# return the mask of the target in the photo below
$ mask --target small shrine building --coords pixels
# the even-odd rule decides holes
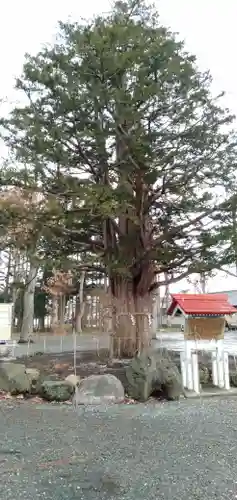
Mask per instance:
[[[173,317],[179,315],[183,315],[185,319],[184,336],[184,352],[181,352],[181,368],[184,387],[199,394],[200,392],[200,387],[198,363],[198,351],[211,351],[212,359],[212,380],[214,385],[228,390],[230,388],[229,377],[228,353],[224,352],[225,315],[236,314],[236,308],[229,303],[227,294],[181,294],[172,294],[172,301],[168,309],[167,314]]]

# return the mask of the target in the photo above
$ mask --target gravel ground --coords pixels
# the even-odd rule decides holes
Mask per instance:
[[[74,410],[72,406],[39,405],[28,402],[2,402],[0,408],[1,413],[0,424],[1,443],[0,450],[0,472],[1,476],[0,499],[9,500],[71,500],[75,499],[86,500],[161,500],[192,500],[232,499],[237,498],[237,458],[236,449],[237,427],[237,399],[188,400],[179,403],[120,405],[107,408],[90,408]]]

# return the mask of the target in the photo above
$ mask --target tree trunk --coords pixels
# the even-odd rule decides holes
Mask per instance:
[[[21,330],[20,337],[20,342],[24,343],[28,341],[29,337],[33,334],[34,314],[34,298],[35,290],[37,279],[38,266],[33,262],[31,262],[30,265],[29,275],[28,275],[24,293],[23,306],[23,317]]]
[[[59,298],[58,317],[58,323],[62,328],[64,325],[65,321],[65,317],[66,301],[66,297],[65,295],[61,295]]]
[[[42,316],[38,318],[38,327],[40,332],[44,332],[45,330],[45,316]]]
[[[13,305],[12,312],[12,327],[15,328],[16,318],[16,302],[20,291],[18,287],[13,286],[12,289],[12,301]],[[19,318],[17,318],[17,327],[18,329]]]
[[[88,327],[88,323],[89,309],[89,305],[87,301],[87,299],[84,304],[84,312],[82,317],[81,320],[82,331],[86,330]]]
[[[16,318],[13,319],[16,320],[16,331],[19,332],[21,331],[22,325],[22,321],[23,319],[21,314],[20,316],[19,316]],[[15,320],[14,322],[14,327],[15,325]]]
[[[159,286],[157,286],[157,287],[153,292],[151,296],[152,302],[152,337],[155,338],[158,331],[162,325],[162,308],[160,290]],[[159,278],[157,276],[156,281],[158,282]]]
[[[152,334],[153,338],[156,338],[156,334],[157,334],[159,329],[162,325],[161,305],[161,302],[160,291],[158,287],[153,295],[152,308]]]
[[[79,294],[76,301],[76,313],[75,326],[77,334],[82,332],[82,318],[84,314],[85,310],[84,292],[85,272],[86,271],[82,271],[80,278],[80,283]]]
[[[16,312],[16,303],[21,290],[20,291],[19,285],[22,280],[22,274],[20,271],[20,256],[19,252],[15,249],[14,249],[11,254],[11,264],[10,273],[12,273],[13,280],[12,287],[12,301],[13,305],[12,318],[12,327],[15,328]],[[17,321],[17,331],[20,331],[22,322],[22,318],[20,322],[18,316]],[[19,327],[20,324],[20,329]]]
[[[54,332],[58,325],[58,314],[59,304],[58,297],[54,295],[52,297],[51,317],[51,330]]]
[[[205,273],[200,273],[200,283],[201,293],[205,294],[206,293],[207,283],[207,278]]]
[[[149,347],[151,338],[151,296],[139,296],[135,294],[131,283],[119,277],[111,287],[112,292],[113,314],[113,325],[112,348],[112,353],[113,357],[120,357],[124,358],[133,356]]]
[[[167,313],[170,303],[170,297],[169,288],[168,279],[169,277],[167,273],[165,273],[165,285],[164,302],[164,308],[165,310],[166,324],[168,328],[170,325],[170,316],[167,315]]]
[[[128,200],[135,200],[135,203],[125,203],[124,209],[119,212],[118,219],[119,234],[117,239],[114,228],[109,219],[104,223],[104,247],[107,254],[114,257],[118,255],[126,264],[124,274],[109,276],[113,310],[112,314],[113,328],[113,355],[117,357],[131,357],[140,352],[147,349],[150,344],[151,334],[151,297],[149,291],[155,279],[154,265],[145,257],[147,248],[150,247],[152,221],[150,214],[144,210],[144,202],[148,186],[145,186],[143,169],[136,163],[135,175],[130,176],[130,169],[131,159],[130,154],[129,127],[134,125],[133,119],[128,120],[128,102],[117,102],[116,111],[120,122],[117,126],[115,142],[116,146],[116,159],[119,164],[123,164],[118,179],[118,185],[126,195]],[[128,75],[122,71],[118,77],[119,87],[125,89],[128,82]],[[109,183],[108,178],[105,174],[104,184]],[[131,237],[133,241],[130,254],[130,243]],[[112,259],[110,269],[114,268]],[[127,163],[127,169],[123,167]]]
[[[6,302],[9,300],[10,292],[9,294],[10,286],[10,278],[12,263],[12,255],[10,250],[9,249],[8,258],[7,271],[5,287],[4,296],[5,294],[5,300]],[[14,317],[14,314],[13,315]]]

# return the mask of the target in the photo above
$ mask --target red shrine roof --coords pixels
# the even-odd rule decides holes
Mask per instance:
[[[177,306],[181,310],[186,314],[195,315],[219,315],[232,314],[237,312],[236,308],[231,305],[228,301],[228,296],[225,294],[184,294],[171,294],[172,302],[167,312],[168,315],[172,315]]]

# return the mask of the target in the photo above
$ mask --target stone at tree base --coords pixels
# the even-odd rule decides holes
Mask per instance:
[[[80,377],[74,374],[69,374],[71,375],[68,375],[65,379],[66,382],[70,384],[75,388],[76,386],[80,384],[80,379],[81,381]]]
[[[126,370],[126,376],[125,389],[129,397],[139,401],[145,401],[154,393],[158,394],[160,392],[165,396],[167,400],[178,400],[183,393],[182,381],[180,372],[166,350],[162,348],[162,350],[144,352],[132,359]]]
[[[109,403],[116,403],[124,401],[125,395],[123,386],[119,379],[113,375],[109,374],[104,374],[100,375],[92,375],[86,378],[81,380],[80,385],[75,389],[74,402],[75,405],[86,404],[90,405],[91,404],[93,405]]]
[[[199,368],[199,376],[200,384],[203,385],[210,383],[210,373],[208,367],[204,365],[200,365]]]
[[[30,385],[30,393],[34,395],[38,394],[40,391],[41,386],[44,380],[39,370],[35,368],[26,368],[26,372],[28,379],[29,377]]]
[[[27,339],[20,339],[18,340],[18,344],[34,344],[34,340],[30,337]]]
[[[30,394],[33,395],[37,395],[41,394],[42,390],[42,386],[45,380],[45,375],[44,377],[41,373],[40,376],[38,380],[36,381],[32,381],[31,384]]]
[[[4,362],[0,362],[0,390],[2,391],[11,393],[13,395],[29,393],[31,386],[30,380],[26,373],[26,368],[24,364],[19,364],[6,361]]]
[[[1,359],[2,357],[6,358],[4,357],[9,357],[11,353],[11,350],[7,344],[0,344],[0,355]]]
[[[20,339],[18,340],[18,344],[24,344],[22,345],[27,344],[33,344],[34,342],[35,341],[31,338],[27,338],[29,339]]]
[[[56,380],[45,380],[42,384],[40,390],[40,396],[44,399],[50,401],[56,401],[60,402],[69,400],[74,392],[74,389],[72,385],[63,380],[60,381]]]
[[[230,385],[234,387],[237,387],[237,371],[231,371],[230,374]]]
[[[34,368],[26,368],[26,370],[25,371],[30,380],[36,382],[40,377],[40,371],[38,369]]]

